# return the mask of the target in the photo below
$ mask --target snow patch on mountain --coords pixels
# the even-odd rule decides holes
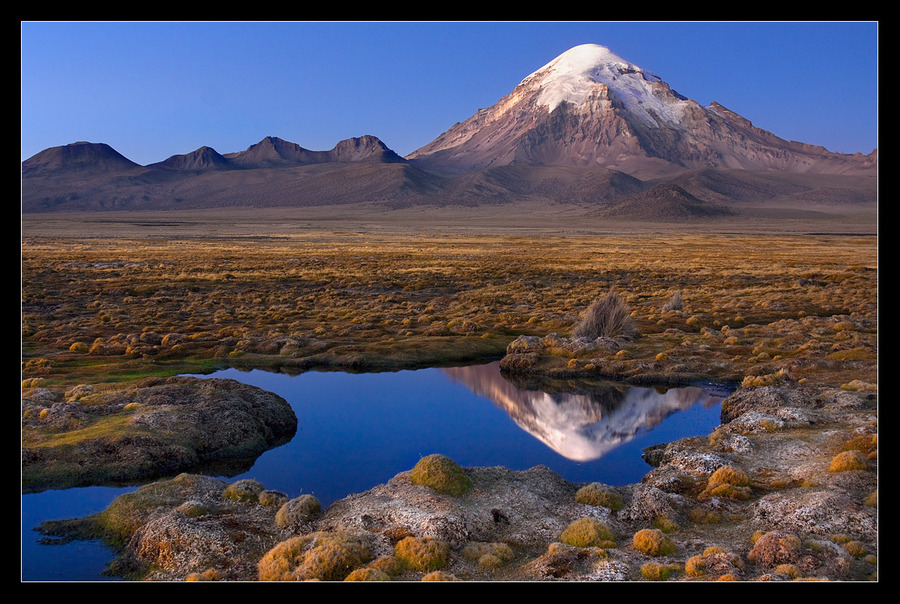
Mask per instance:
[[[667,126],[677,126],[681,121],[686,101],[671,95],[659,95],[658,90],[668,88],[657,75],[650,73],[618,56],[605,47],[594,44],[585,44],[574,47],[524,79],[522,83],[541,88],[536,101],[551,112],[563,102],[568,102],[576,106],[582,106],[597,88],[598,83],[605,85],[627,110],[651,127],[658,127],[661,119]]]

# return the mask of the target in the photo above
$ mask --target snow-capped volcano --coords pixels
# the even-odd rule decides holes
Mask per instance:
[[[506,97],[446,131],[429,144],[406,157],[427,169],[448,173],[468,172],[512,164],[588,166],[597,165],[644,177],[649,177],[697,168],[725,168],[842,173],[862,165],[865,157],[830,153],[824,148],[785,140],[753,126],[751,122],[716,103],[705,107],[675,92],[665,81],[600,45],[586,44],[574,47],[523,79]]]
[[[683,114],[687,100],[667,94],[668,88],[659,77],[621,58],[605,47],[593,44],[584,44],[567,51],[545,66],[524,79],[520,85],[527,86],[537,86],[539,90],[534,102],[547,108],[550,113],[564,101],[578,107],[584,105],[601,84],[607,87],[627,110],[651,127],[657,126],[660,118],[669,123],[678,123]]]

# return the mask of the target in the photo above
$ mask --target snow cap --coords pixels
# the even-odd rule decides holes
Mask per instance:
[[[564,101],[577,106],[582,105],[596,88],[599,82],[609,88],[617,99],[639,116],[652,122],[657,122],[648,114],[647,109],[653,109],[660,115],[670,113],[673,108],[654,95],[654,84],[662,81],[659,77],[624,59],[612,52],[609,48],[596,44],[583,44],[568,50],[523,80],[523,84],[529,81],[540,86],[540,91],[536,100],[539,105],[546,106],[551,112]]]

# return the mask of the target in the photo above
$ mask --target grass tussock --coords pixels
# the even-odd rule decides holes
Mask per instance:
[[[424,537],[422,538],[411,536],[401,540],[396,544],[394,555],[405,567],[411,570],[421,572],[430,572],[439,570],[445,566],[449,557],[449,544],[438,539]]]
[[[310,494],[303,494],[286,502],[280,507],[276,513],[275,521],[278,526],[288,528],[310,521],[322,512],[321,502],[314,496]]]
[[[666,581],[681,569],[678,565],[650,562],[642,565],[640,570],[642,578],[649,581]]]
[[[651,556],[661,556],[670,554],[675,552],[676,548],[674,542],[659,529],[640,529],[633,537],[633,545],[638,551]]]
[[[631,306],[621,298],[614,288],[610,288],[606,294],[596,298],[588,308],[579,322],[573,330],[573,336],[594,339],[603,337],[616,338],[614,337],[632,338],[638,336],[638,330],[635,322],[631,315],[632,311]]]
[[[607,524],[596,518],[590,517],[586,517],[575,520],[560,534],[560,541],[565,544],[577,547],[595,547],[606,548],[615,547],[615,536],[612,530]]]
[[[829,465],[828,472],[841,472],[859,470],[867,470],[869,466],[867,457],[860,450],[843,451],[833,457]]]
[[[314,580],[337,581],[343,580],[355,570],[371,559],[371,554],[366,544],[358,536],[324,532],[315,532],[310,534],[294,537],[278,544],[264,555],[258,564],[259,580],[264,581],[297,581]]]
[[[602,506],[614,511],[618,511],[624,507],[624,502],[620,494],[611,487],[600,483],[591,483],[580,488],[576,493],[575,498],[576,501],[587,505]]]
[[[715,497],[742,500],[750,499],[751,494],[750,479],[746,473],[739,469],[731,466],[726,465],[718,468],[709,478],[705,490],[699,495],[700,499],[705,499]]]

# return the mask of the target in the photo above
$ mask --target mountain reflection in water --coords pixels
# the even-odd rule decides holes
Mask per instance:
[[[506,379],[496,363],[476,366],[362,374],[327,372],[284,373],[228,369],[204,377],[230,378],[274,392],[289,401],[298,416],[298,431],[291,441],[263,453],[250,468],[225,466],[211,470],[229,482],[248,477],[293,498],[302,493],[314,494],[325,507],[350,494],[363,492],[410,468],[425,454],[444,453],[465,467],[502,465],[517,471],[543,464],[572,482],[603,482],[614,486],[638,482],[651,468],[641,456],[644,448],[690,436],[707,435],[719,424],[718,404],[727,392],[712,392],[699,388],[652,389],[591,382]],[[78,517],[102,511],[117,495],[136,488],[86,487],[22,495],[22,567],[24,580],[102,580],[101,569],[113,555],[100,545],[88,553],[83,542],[61,545],[41,545],[32,528],[46,520]]]
[[[697,404],[709,408],[721,402],[722,398],[699,387],[664,389],[628,386],[606,382],[571,381],[507,376],[501,373],[495,364],[448,368],[442,370],[448,377],[466,386],[475,394],[486,398],[505,411],[518,426],[567,459],[581,462],[595,460],[620,445],[631,440],[638,434],[659,425],[667,416]]]

